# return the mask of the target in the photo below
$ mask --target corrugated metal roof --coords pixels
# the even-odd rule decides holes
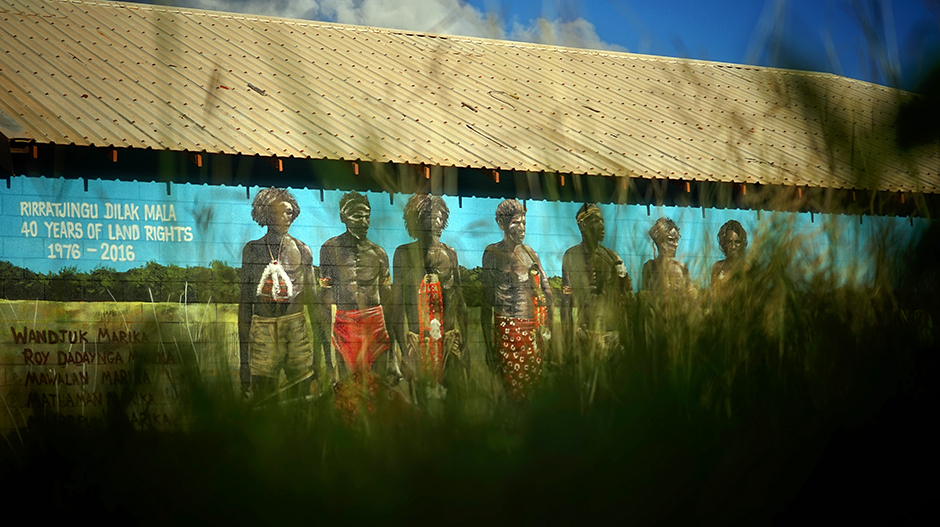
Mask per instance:
[[[393,162],[509,170],[845,188],[857,188],[860,175],[880,190],[940,192],[937,143],[903,155],[896,147],[894,123],[899,106],[913,95],[835,75],[460,37],[146,5],[82,1],[0,0],[0,40],[4,51],[0,65],[0,131],[9,138],[47,143],[179,150],[201,152]]]

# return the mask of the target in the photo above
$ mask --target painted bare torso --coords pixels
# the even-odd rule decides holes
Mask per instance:
[[[534,251],[522,243],[510,249],[504,240],[486,247],[483,258],[483,275],[484,299],[495,311],[497,315],[516,318],[531,318],[535,315],[532,300],[534,288],[529,270],[536,266],[540,280],[539,286],[551,304],[552,295],[547,277]]]
[[[418,297],[420,284],[427,275],[435,275],[442,289],[444,305],[444,331],[452,329],[456,326],[456,315],[451,308],[456,302],[456,297],[459,293],[459,269],[456,251],[445,244],[437,243],[428,248],[422,247],[417,241],[400,246],[396,251],[393,258],[396,286],[401,288],[401,301],[406,316],[409,331],[418,332]]]
[[[277,317],[300,312],[303,308],[303,297],[312,264],[312,252],[307,245],[288,234],[280,235],[270,234],[246,244],[243,250],[241,276],[243,301],[251,305],[250,314],[266,317]],[[275,266],[279,267],[290,282],[289,292],[284,280],[278,280]]]
[[[320,278],[322,283],[331,289],[333,302],[338,310],[345,311],[359,310],[380,305],[382,288],[390,285],[388,258],[383,248],[365,238],[359,239],[347,233],[327,240],[321,248],[320,259]]]

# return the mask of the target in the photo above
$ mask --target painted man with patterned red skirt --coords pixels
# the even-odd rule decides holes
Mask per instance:
[[[496,221],[504,234],[504,240],[486,247],[482,261],[483,307],[481,311],[481,323],[487,350],[487,362],[501,373],[510,397],[516,400],[526,399],[541,379],[544,351],[551,334],[553,296],[545,272],[535,251],[523,243],[525,235],[525,209],[517,200],[510,199],[503,201],[496,209]]]
[[[461,289],[459,266],[456,251],[439,240],[447,224],[450,211],[442,197],[425,194],[414,194],[405,206],[404,218],[407,231],[416,241],[397,247],[393,259],[394,282],[393,287],[394,309],[390,328],[401,350],[407,376],[413,381],[417,380],[425,383],[427,388],[437,394],[444,380],[445,366],[456,361],[463,371],[469,372],[470,364],[465,345],[467,312]]]
[[[320,256],[321,324],[324,329],[330,329],[332,344],[338,356],[334,365],[328,345],[324,344],[324,351],[334,384],[340,380],[340,370],[344,370],[365,382],[376,362],[381,362],[387,374],[400,377],[397,359],[389,352],[390,341],[386,326],[383,304],[387,303],[391,296],[388,258],[384,250],[366,237],[370,223],[371,208],[367,197],[353,191],[344,195],[340,202],[340,220],[346,227],[346,232],[327,241],[321,247]],[[335,305],[335,316],[331,311]]]

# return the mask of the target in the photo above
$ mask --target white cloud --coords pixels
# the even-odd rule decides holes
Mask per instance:
[[[325,18],[341,23],[373,26],[439,33],[494,38],[504,38],[504,31],[496,16],[482,13],[471,5],[454,0],[321,0],[321,12]]]
[[[583,18],[579,18],[569,21],[556,20],[550,21],[544,18],[539,18],[526,25],[515,23],[508,37],[511,40],[523,41],[562,46],[595,49],[603,49],[621,51],[628,51],[624,47],[601,40],[595,29],[594,25]]]
[[[154,3],[176,5],[180,7],[188,7],[200,9],[282,17],[300,19],[318,19],[320,11],[318,0],[194,0],[158,1]]]
[[[593,24],[582,18],[568,20],[539,18],[524,24],[514,21],[509,31],[498,13],[481,11],[459,0],[177,0],[176,5],[204,9],[324,21],[435,33],[522,41],[563,46],[626,51],[623,47],[603,41],[598,35]]]

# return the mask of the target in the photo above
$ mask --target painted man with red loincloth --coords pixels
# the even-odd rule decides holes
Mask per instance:
[[[300,212],[297,202],[288,191],[272,187],[259,191],[252,204],[252,218],[268,231],[262,238],[248,242],[243,248],[240,275],[241,288],[238,318],[240,349],[240,372],[243,389],[247,390],[250,385],[255,397],[274,393],[281,371],[285,372],[288,382],[293,383],[301,394],[305,394],[314,375],[313,345],[304,314],[305,306],[310,306],[313,282],[312,251],[307,245],[289,234],[288,229]]]
[[[481,323],[487,350],[487,361],[499,371],[512,398],[518,400],[526,398],[541,378],[544,349],[551,334],[553,296],[548,281],[537,254],[523,242],[525,235],[525,209],[517,200],[511,199],[502,202],[496,209],[496,221],[504,235],[504,240],[486,247],[482,261],[483,307],[481,311]]]
[[[370,372],[377,361],[382,362],[387,373],[400,378],[397,360],[392,353],[388,353],[390,341],[386,326],[383,306],[390,298],[391,283],[387,256],[384,250],[366,237],[370,223],[371,208],[367,197],[353,191],[344,195],[340,202],[340,221],[346,225],[346,232],[327,241],[321,246],[320,257],[321,323],[323,328],[331,328],[332,344],[338,355],[334,363],[327,344],[323,346],[334,383],[339,380],[340,369],[357,376]],[[335,316],[331,311],[335,305]]]
[[[411,380],[427,381],[435,388],[443,382],[445,365],[457,359],[466,373],[470,365],[464,341],[466,334],[466,307],[461,290],[457,253],[454,249],[439,240],[447,223],[450,211],[442,197],[425,194],[414,194],[405,206],[404,217],[407,232],[417,241],[399,246],[394,253],[393,262],[394,279],[393,290],[394,306],[391,329],[402,353],[406,373]]]

